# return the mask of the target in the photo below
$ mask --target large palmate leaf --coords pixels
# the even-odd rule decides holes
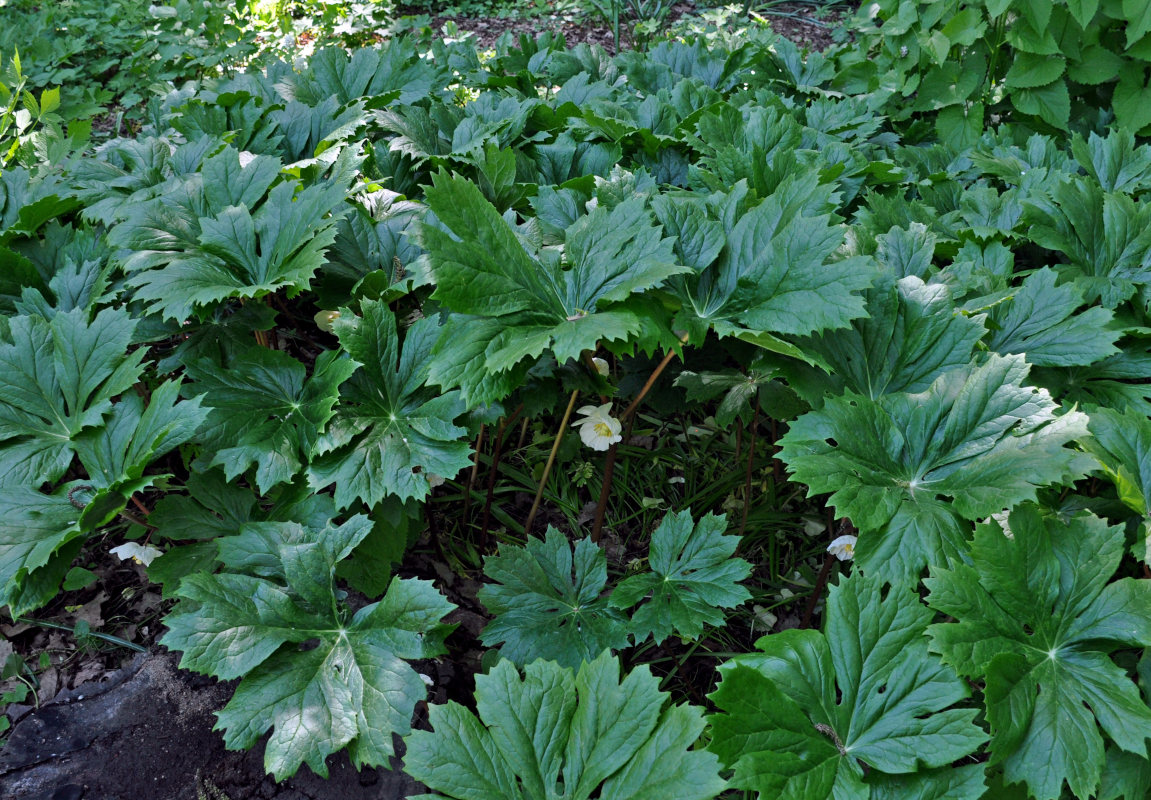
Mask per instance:
[[[832,188],[819,185],[814,174],[785,179],[774,193],[750,209],[747,185],[740,182],[727,195],[715,194],[706,198],[662,196],[652,204],[668,232],[676,235],[676,253],[680,261],[693,269],[689,275],[671,282],[685,309],[677,320],[698,335],[709,326],[722,336],[734,335],[778,352],[803,357],[802,350],[777,338],[777,334],[803,335],[847,326],[851,320],[864,315],[864,302],[858,291],[870,286],[877,270],[871,258],[851,257],[837,261],[833,256],[843,242],[844,228],[832,224],[827,209]]]
[[[1121,341],[1120,353],[1089,365],[1063,368],[1038,368],[1033,371],[1033,378],[1037,384],[1049,389],[1064,405],[1075,403],[1097,405],[1118,410],[1131,409],[1151,417],[1151,384],[1147,383],[1151,375],[1151,346],[1138,340]]]
[[[500,320],[500,327],[492,329],[483,352],[483,363],[489,372],[507,371],[527,359],[551,352],[560,363],[597,347],[597,343],[632,339],[644,332],[644,317],[625,302],[635,293],[660,285],[670,276],[686,270],[675,265],[670,240],[664,238],[639,197],[610,208],[601,207],[575,221],[566,231],[562,254],[553,250],[530,251],[512,228],[471,182],[441,174],[427,191],[427,203],[443,227],[427,223],[416,226],[419,241],[427,251],[437,288],[432,296],[454,312]],[[471,382],[464,389],[473,392]]]
[[[1079,177],[1061,182],[1051,190],[1051,200],[1035,198],[1029,205],[1026,219],[1030,222],[1029,235],[1039,245],[1063,253],[1068,262],[1057,267],[1060,272],[1074,279],[1089,302],[1099,299],[1104,307],[1113,309],[1151,281],[1151,204],[1137,204],[1127,195],[1116,192],[1104,192],[1097,183]]]
[[[339,386],[353,374],[358,364],[333,350],[319,355],[309,378],[303,364],[285,353],[264,348],[250,348],[229,363],[226,368],[206,359],[187,364],[187,372],[194,382],[188,392],[201,396],[210,413],[199,437],[213,455],[209,466],[222,465],[229,479],[256,465],[256,484],[262,493],[280,483],[291,481],[307,461],[339,398]]]
[[[315,456],[308,468],[309,481],[317,490],[334,483],[336,504],[342,509],[358,498],[373,506],[387,495],[421,499],[430,492],[429,475],[453,477],[469,463],[467,443],[460,440],[467,432],[453,422],[465,410],[458,392],[439,392],[427,385],[429,360],[442,331],[433,319],[420,319],[407,330],[401,353],[395,318],[384,302],[363,301],[361,318],[346,310],[333,326],[342,346],[361,367],[345,385],[334,417],[316,443]]]
[[[280,161],[268,156],[253,156],[242,162],[237,151],[229,148],[204,160],[201,171],[174,179],[167,190],[157,198],[128,207],[124,220],[109,232],[110,243],[127,249],[122,262],[137,297],[166,318],[182,320],[196,308],[230,298],[255,298],[286,288],[292,295],[307,287],[315,271],[323,264],[323,251],[334,240],[333,224],[343,212],[350,163],[336,165],[331,176],[305,187],[295,180],[282,178]],[[350,147],[341,154],[341,163],[355,158]]]
[[[976,800],[985,789],[979,775],[941,784],[956,792],[948,795],[922,791],[922,784],[939,781],[928,768],[942,768],[973,752],[988,736],[974,724],[975,709],[947,709],[970,693],[954,671],[928,652],[927,627],[933,616],[911,589],[893,588],[885,595],[882,580],[855,575],[829,590],[826,634],[811,630],[790,630],[760,638],[756,645],[759,652],[736,657],[719,668],[723,679],[711,698],[722,712],[709,718],[714,735],[709,749],[735,771],[731,784],[772,800],[865,800],[872,796],[868,783],[881,782],[883,774],[906,776],[900,797],[958,798]]]
[[[589,662],[606,649],[618,649],[629,645],[628,620],[601,596],[607,581],[606,557],[602,549],[587,538],[577,541],[573,547],[562,533],[549,526],[543,540],[531,537],[524,546],[502,546],[498,555],[484,557],[485,575],[497,583],[486,584],[479,592],[479,599],[494,617],[481,634],[484,645],[499,645],[503,657],[522,665],[541,657],[576,669],[582,662]]]
[[[122,509],[131,495],[153,484],[157,479],[170,476],[163,474],[143,474],[150,464],[191,438],[207,415],[199,400],[179,401],[180,381],[167,381],[151,393],[147,405],[137,394],[126,394],[113,407],[104,426],[84,429],[75,439],[75,450],[88,476],[81,522],[88,530],[102,525]]]
[[[991,334],[988,343],[990,349],[1003,354],[1020,353],[1032,364],[1040,366],[1073,366],[1090,364],[1119,353],[1114,343],[1120,334],[1119,330],[1109,329],[1113,314],[1105,308],[1093,307],[1076,313],[1084,301],[1075,284],[1056,285],[1058,275],[1046,267],[1029,276],[1014,293],[1009,302],[994,305],[989,312]]]
[[[993,764],[1001,762],[1008,783],[1024,782],[1037,800],[1060,798],[1064,780],[1077,797],[1088,797],[1098,785],[1104,760],[1104,742],[1099,727],[1123,750],[1146,757],[1146,739],[1151,736],[1151,712],[1134,683],[1107,655],[1116,648],[1151,646],[1151,582],[1127,578],[1108,583],[1121,560],[1124,542],[1123,530],[1085,512],[1069,519],[1043,515],[1036,506],[1024,505],[1011,512],[1005,528],[993,520],[977,527],[969,564],[956,564],[950,569],[934,568],[927,582],[930,606],[958,620],[931,626],[932,649],[964,676],[984,680]]]
[[[1105,191],[1122,192],[1137,195],[1151,187],[1151,150],[1143,146],[1137,146],[1134,133],[1130,130],[1112,128],[1104,138],[1092,131],[1086,141],[1079,135],[1072,136],[1071,149],[1080,166],[1096,179]]]
[[[950,290],[944,285],[924,283],[918,276],[907,276],[898,280],[892,275],[883,275],[866,294],[868,316],[851,322],[850,328],[826,332],[798,342],[805,352],[818,356],[830,368],[831,376],[815,382],[815,391],[807,389],[805,393],[810,402],[821,399],[823,393],[843,389],[874,399],[888,393],[925,391],[941,373],[970,363],[976,345],[985,332],[982,316],[969,317],[959,313],[952,303]],[[797,391],[805,391],[806,382],[796,381]]]
[[[408,733],[415,704],[427,696],[424,681],[405,660],[434,657],[444,652],[443,641],[451,627],[439,621],[454,608],[428,581],[394,578],[384,598],[350,615],[336,598],[335,567],[371,530],[371,520],[359,515],[340,526],[315,530],[292,524],[264,525],[257,531],[245,528],[235,541],[220,540],[220,555],[228,571],[216,574],[201,572],[184,577],[176,593],[182,600],[164,620],[169,629],[161,641],[170,648],[183,651],[180,666],[224,679],[243,677],[231,701],[217,716],[228,748],[250,748],[270,728],[274,728],[265,751],[265,766],[278,780],[291,776],[305,762],[320,776],[327,776],[326,757],[347,745],[354,765],[385,765],[393,754],[392,735]],[[308,641],[318,644],[308,649],[295,646]]]
[[[317,290],[321,307],[334,308],[347,303],[358,286],[359,293],[378,299],[394,285],[399,284],[394,291],[414,280],[416,276],[410,274],[413,263],[423,251],[402,233],[425,212],[423,206],[404,200],[400,195],[382,190],[368,196],[371,212],[357,206],[354,211],[337,222],[335,240],[327,255],[327,261],[321,270],[321,282]]]
[[[410,105],[428,94],[439,81],[444,80],[443,67],[420,57],[412,41],[406,38],[390,39],[383,47],[362,48],[350,53],[340,47],[323,47],[308,60],[307,69],[300,74],[292,73],[280,86],[289,98],[314,105],[332,96],[343,105],[362,97],[378,98],[376,103],[397,101],[402,105]]]
[[[742,110],[731,104],[716,103],[701,115],[696,125],[696,136],[688,141],[701,153],[695,177],[713,191],[723,191],[743,182],[762,197],[771,193],[788,167],[794,166],[794,153],[802,144],[802,126],[791,116],[778,107],[762,107],[748,103]]]
[[[300,480],[275,492],[270,507],[261,504],[259,496],[251,489],[229,482],[219,469],[190,473],[185,484],[186,495],[169,491],[156,504],[148,520],[153,527],[153,542],[166,542],[174,545],[148,566],[148,577],[155,582],[164,584],[164,598],[171,598],[180,579],[193,572],[214,569],[218,560],[218,548],[215,539],[235,535],[246,523],[269,521],[294,521],[313,529],[322,529],[337,514],[331,495],[312,492],[305,482]]]
[[[743,559],[733,558],[740,537],[723,535],[726,528],[726,517],[707,514],[695,524],[689,509],[679,513],[668,513],[651,535],[649,563],[650,571],[626,578],[613,591],[610,602],[614,608],[627,609],[646,598],[646,602],[631,614],[631,628],[639,642],[650,634],[658,645],[672,634],[691,639],[699,638],[705,625],[721,626],[724,622],[723,608],[731,608],[750,598],[750,593],[737,583],[750,574],[751,564]]]
[[[419,798],[455,798],[459,800],[586,800],[594,795],[601,800],[641,800],[649,797],[700,800],[716,797],[725,787],[714,755],[692,748],[704,727],[701,710],[690,705],[667,705],[668,694],[659,691],[659,682],[644,665],[634,670],[621,681],[619,660],[606,652],[577,671],[539,660],[527,666],[524,679],[510,661],[501,661],[488,675],[476,675],[477,715],[455,702],[428,707],[432,731],[416,731],[406,737],[405,771],[437,793]]]
[[[102,426],[84,428],[71,442],[88,478],[71,482],[50,496],[26,486],[6,487],[0,509],[5,524],[0,524],[0,552],[7,569],[0,571],[0,605],[8,605],[15,616],[36,609],[51,601],[59,591],[60,584],[85,537],[120,514],[131,495],[152,485],[155,481],[169,476],[162,473],[144,474],[149,465],[190,438],[206,414],[196,401],[178,402],[179,381],[168,381],[152,392],[147,404],[135,393],[129,393],[113,405]]]
[[[24,485],[31,486],[54,482],[62,476],[72,461],[76,438],[84,429],[102,425],[112,406],[112,399],[134,385],[142,371],[141,360],[145,351],[127,352],[136,323],[125,310],[104,309],[91,322],[85,310],[75,309],[47,320],[39,316],[18,316],[10,319],[7,340],[0,334],[0,486]]]
[[[935,380],[925,392],[888,394],[875,399],[849,394],[829,400],[823,408],[799,418],[781,441],[781,458],[812,495],[829,491],[838,515],[849,517],[860,531],[855,559],[864,570],[895,580],[916,577],[926,564],[946,564],[961,552],[970,526],[963,520],[974,520],[1034,498],[1037,487],[1074,480],[1088,467],[1081,456],[1063,445],[1086,434],[1087,415],[1072,410],[1057,416],[1058,407],[1046,391],[1023,385],[1029,369],[1022,356],[990,356],[984,364],[951,370]]]
[[[1105,473],[1115,485],[1119,499],[1140,516],[1140,531],[1142,535],[1142,547],[1136,546],[1136,554],[1146,563],[1151,563],[1151,420],[1131,408],[1123,412],[1105,408],[1091,409],[1089,427],[1092,437],[1084,441],[1085,448],[1098,458]]]
[[[24,486],[10,486],[0,492],[0,606],[7,606],[12,617],[27,613],[44,604],[55,595],[64,571],[47,569],[51,561],[64,562],[65,571],[75,557],[84,532],[80,525],[80,511],[69,498],[78,488],[76,483],[61,488],[51,496]],[[42,573],[49,585],[47,592],[39,592],[28,586],[31,576]]]

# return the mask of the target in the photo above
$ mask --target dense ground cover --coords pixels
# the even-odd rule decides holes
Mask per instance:
[[[902,2],[865,5],[845,46],[812,54],[729,11],[619,55],[544,33],[478,50],[468,38],[389,38],[355,49],[253,39],[223,11],[151,8],[160,50],[63,75],[58,36],[37,59],[9,62],[4,110],[0,139],[0,597],[15,624],[6,628],[9,699],[24,699],[61,669],[37,613],[88,646],[159,642],[199,673],[240,682],[218,720],[229,747],[249,748],[268,733],[265,767],[279,780],[346,748],[354,765],[381,766],[399,752],[403,770],[443,797],[1142,798],[1151,788],[1145,648],[1151,644],[1148,298],[1151,284],[1150,14],[1136,2]]]

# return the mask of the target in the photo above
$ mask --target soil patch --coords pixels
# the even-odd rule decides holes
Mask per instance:
[[[0,796],[8,800],[336,800],[397,800],[418,792],[420,786],[401,773],[375,769],[357,772],[343,752],[328,758],[329,780],[321,779],[305,765],[295,777],[278,784],[265,774],[263,763],[264,742],[247,752],[226,751],[221,733],[212,730],[215,720],[212,712],[224,706],[235,686],[176,669],[176,656],[164,652],[139,655],[130,665],[98,681],[58,694],[56,700],[27,715],[13,731],[0,755]]]
[[[439,31],[445,22],[453,22],[460,31],[473,34],[478,48],[489,49],[502,34],[510,32],[517,37],[524,35],[531,37],[546,31],[562,34],[569,48],[579,43],[596,44],[613,53],[614,44],[610,26],[597,16],[518,18],[451,16],[439,15],[432,18],[432,29]],[[833,33],[855,9],[847,6],[824,9],[799,2],[781,4],[762,14],[756,14],[755,18],[765,21],[774,32],[809,50],[823,51],[834,42]],[[691,2],[675,4],[669,16],[669,24],[700,11]],[[621,22],[621,49],[631,46],[629,27]]]

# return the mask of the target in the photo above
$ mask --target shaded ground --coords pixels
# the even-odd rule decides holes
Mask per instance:
[[[355,771],[344,752],[328,759],[330,778],[324,781],[304,766],[294,778],[277,785],[263,770],[263,743],[247,753],[226,751],[220,734],[211,730],[214,723],[212,712],[225,705],[234,686],[176,670],[174,655],[143,654],[102,682],[91,682],[57,696],[56,701],[31,714],[16,726],[0,756],[0,796],[8,800],[307,800],[334,798],[345,800],[398,800],[416,792],[419,786],[401,773],[378,770]]]
[[[432,17],[432,28],[438,32],[445,22],[454,22],[461,32],[469,32],[475,35],[479,48],[490,48],[501,35],[509,31],[517,36],[524,34],[533,36],[540,31],[547,30],[563,34],[569,46],[583,42],[600,45],[610,52],[614,49],[611,27],[597,17],[520,19],[493,17],[477,17],[441,16]],[[785,3],[755,17],[764,21],[776,32],[801,46],[814,50],[823,50],[831,44],[833,31],[850,13],[846,7],[825,12],[806,3]],[[673,22],[696,10],[693,3],[684,2],[674,5],[668,21]],[[627,27],[621,24],[621,48],[629,45]]]

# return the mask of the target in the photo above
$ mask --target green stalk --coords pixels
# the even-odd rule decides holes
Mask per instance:
[[[552,447],[531,508],[524,526],[525,537],[529,534],[540,504],[545,486],[547,482],[565,432],[577,398],[579,394],[578,390],[573,390]]]

